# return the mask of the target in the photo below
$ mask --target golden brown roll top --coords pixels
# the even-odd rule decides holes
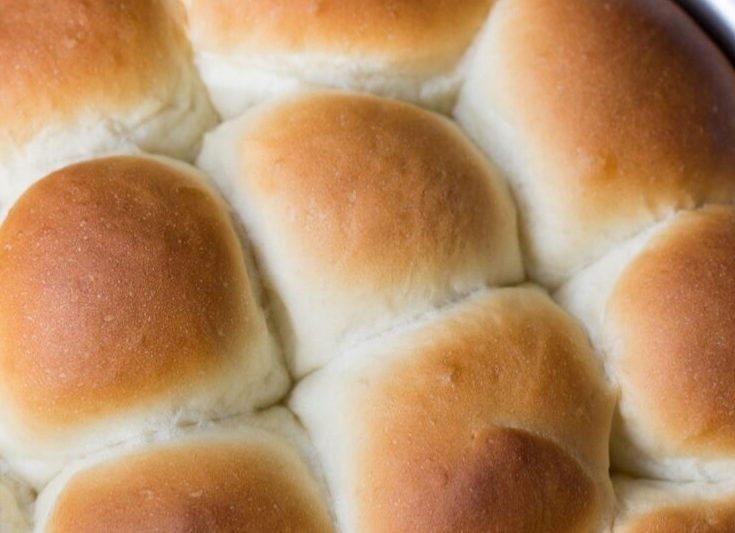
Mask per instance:
[[[641,480],[634,480],[620,477],[614,480],[619,509],[615,524],[614,533],[728,533],[735,531],[735,485],[712,485],[696,483],[678,484]]]
[[[619,281],[608,304],[611,325],[615,328],[623,353],[629,354],[620,362],[632,385],[641,391],[642,409],[647,412],[655,411],[657,425],[690,450],[735,455],[735,338],[735,209],[722,207],[679,216],[677,223],[648,245],[644,253],[633,261]]]
[[[241,428],[228,431],[220,430],[116,452],[69,468],[42,493],[38,503],[36,529],[38,533],[80,533],[104,531],[119,533],[166,531],[176,532],[275,533],[290,531],[321,533],[333,531],[331,519],[320,488],[309,468],[297,451],[283,438],[257,428]]]
[[[735,257],[735,207],[710,207],[700,211],[685,212],[606,257],[563,288],[559,294],[561,301],[585,321],[607,360],[607,367],[622,387],[619,427],[615,428],[612,453],[617,466],[626,471],[668,479],[731,478],[735,464],[735,381]]]
[[[2,398],[0,444],[11,459],[59,460],[145,429],[156,429],[178,420],[196,420],[196,416],[216,416],[277,400],[287,386],[287,378],[277,358],[247,275],[244,255],[225,206],[192,167],[170,161],[121,157],[88,161],[57,171],[30,188],[12,209],[0,230],[0,394]]]
[[[0,57],[4,66],[3,89],[3,106],[0,112],[7,135],[21,142],[26,141],[51,121],[63,122],[80,113],[81,108],[98,104],[100,112],[118,111],[120,107],[136,108],[150,90],[162,88],[176,80],[186,48],[185,39],[175,17],[175,3],[166,1],[132,0],[117,2],[62,0],[51,4],[33,0],[21,3],[3,0],[3,16],[0,22]],[[151,47],[160,48],[160,54],[150,54]]]
[[[611,524],[612,503],[611,488],[607,474],[607,445],[614,400],[581,329],[537,289],[523,288],[482,292],[421,323],[361,345],[328,364],[298,384],[289,402],[308,428],[319,453],[334,502],[340,527],[346,532],[475,531],[601,531]]]
[[[456,113],[465,128],[506,169],[520,207],[522,240],[532,278],[554,287],[613,246],[678,209],[714,202],[731,202],[735,196],[735,75],[730,64],[689,18],[673,2],[654,0],[500,0],[493,9],[487,32],[474,58]]]
[[[105,153],[142,149],[184,158],[193,158],[193,150],[204,130],[213,126],[216,118],[192,62],[190,48],[185,36],[182,7],[174,0],[128,0],[112,2],[104,0],[60,0],[52,2],[0,0],[0,94],[0,201],[9,202],[34,180],[66,163]]]
[[[514,209],[504,184],[476,149],[445,119],[407,104],[352,93],[310,93],[264,105],[208,135],[198,163],[212,175],[234,204],[252,239],[266,282],[283,305],[278,317],[294,370],[298,376],[318,367],[334,355],[337,345],[356,336],[372,334],[487,284],[517,283],[523,276],[516,234]]]
[[[470,0],[457,3],[450,0],[403,0],[398,2],[383,0],[271,0],[255,2],[243,2],[235,0],[185,0],[188,10],[191,37],[201,71],[220,113],[230,118],[238,114],[253,102],[296,88],[310,85],[369,91],[448,110],[461,79],[457,66],[487,17],[492,0]]]

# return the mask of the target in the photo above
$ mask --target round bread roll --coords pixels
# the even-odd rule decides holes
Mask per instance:
[[[680,484],[630,479],[619,477],[613,479],[619,508],[615,523],[614,533],[730,533],[735,530],[735,485],[710,485],[698,483]]]
[[[177,0],[53,0],[0,0],[0,154],[0,208],[4,212],[29,184],[65,164],[107,153],[129,153],[140,149],[187,159],[191,158],[204,130],[214,126],[216,117],[194,66],[183,23],[185,13]]]
[[[316,86],[360,90],[420,103],[435,109],[450,111],[463,75],[462,59],[485,20],[492,0],[466,0],[462,2],[447,0],[273,0],[244,2],[239,0],[183,0],[189,12],[190,34],[196,55],[196,60],[217,109],[225,118],[232,118],[257,101],[307,86]]]
[[[194,168],[171,161],[134,157],[119,157],[89,161],[62,169],[35,184],[17,202],[0,229],[0,450],[14,466],[39,483],[71,458],[143,431],[230,414],[277,401],[288,388],[288,379],[256,301],[241,246],[224,205]]]
[[[596,345],[604,356],[608,370],[621,387],[619,410],[613,430],[612,452],[614,466],[625,472],[665,479],[729,479],[735,474],[735,266],[735,207],[714,206],[699,211],[685,212],[645,233],[609,254],[562,288],[556,296],[563,304],[586,323]]]
[[[342,532],[513,532],[542,531],[589,532],[606,530],[611,526],[613,501],[608,473],[608,438],[614,399],[581,328],[538,289],[522,288],[482,292],[422,322],[355,348],[298,383],[289,403],[304,422],[320,455]]]
[[[735,532],[735,69],[673,0],[99,0],[0,1],[0,533],[172,532],[511,533]],[[535,285],[506,288],[526,281],[526,273],[581,320],[580,325]],[[292,406],[312,434],[305,431],[281,402]],[[220,126],[203,79],[226,122]],[[185,163],[196,159],[207,175]]]
[[[327,533],[333,531],[332,521],[319,484],[296,447],[279,435],[256,427],[242,426],[236,429],[210,429],[168,440],[110,451],[101,456],[71,466],[49,484],[38,498],[35,533],[90,533],[102,531],[113,533],[177,532],[262,533],[300,532]]]
[[[459,297],[486,284],[505,284],[521,281],[523,274],[516,233],[514,209],[504,184],[480,154],[447,119],[406,104],[356,94],[324,92],[304,94],[260,106],[235,121],[226,123],[206,137],[198,162],[218,183],[242,218],[252,240],[265,282],[275,291],[277,317],[293,372],[299,377],[319,367],[336,353],[338,345],[369,335]]]
[[[519,205],[522,245],[531,278],[553,288],[615,245],[679,209],[735,200],[735,71],[722,54],[673,2],[658,0],[499,0],[493,9],[487,31],[476,52],[455,113],[462,124],[507,173]]]

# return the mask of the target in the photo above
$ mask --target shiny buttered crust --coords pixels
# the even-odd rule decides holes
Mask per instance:
[[[612,533],[731,533],[735,530],[735,486],[731,483],[722,486],[699,483],[679,484],[623,478],[619,477],[613,480],[618,501],[619,513]]]
[[[37,512],[36,533],[90,533],[102,531],[125,533],[147,531],[262,533],[302,532],[307,533],[330,533],[334,528],[321,491],[308,467],[291,445],[277,436],[255,428],[221,431],[125,451],[100,460],[70,468],[51,484],[40,497]]]
[[[298,384],[289,403],[305,424],[320,455],[343,532],[480,531],[602,531],[611,521],[612,497],[608,473],[607,439],[614,398],[581,328],[538,289],[524,288],[483,292],[407,330],[375,340],[330,363]]]
[[[726,59],[674,2],[655,0],[499,0],[493,9],[488,28],[471,64],[456,114],[464,127],[505,169],[519,204],[523,242],[531,278],[555,286],[615,245],[678,209],[691,208],[707,202],[729,202],[735,199],[735,72]]]
[[[188,10],[190,35],[203,78],[220,113],[229,118],[237,115],[253,103],[283,92],[310,85],[366,91],[420,103],[449,112],[463,75],[460,62],[487,18],[492,0],[401,0],[266,0],[262,1],[218,0],[184,0]]]
[[[699,211],[685,212],[618,249],[581,274],[559,292],[558,299],[585,322],[614,379],[621,386],[621,400],[614,430],[612,452],[616,467],[632,473],[667,479],[729,479],[735,471],[735,382],[735,208],[714,206]]]
[[[286,389],[287,381],[256,303],[243,252],[225,206],[196,170],[181,163],[147,158],[121,157],[95,160],[65,168],[37,183],[17,202],[0,229],[0,393],[2,397],[0,440],[4,453],[42,458],[96,446],[162,423],[166,417],[213,416],[276,400]]]
[[[195,147],[204,131],[214,126],[216,118],[194,66],[185,32],[183,9],[176,0],[119,0],[114,1],[56,0],[0,0],[0,158],[0,201],[10,201],[34,180],[70,162],[112,152],[129,152],[137,148],[182,158],[193,158]]]
[[[442,117],[410,105],[370,96],[346,93],[317,92],[262,105],[234,122],[228,122],[206,137],[198,162],[216,181],[237,210],[253,242],[265,280],[283,306],[278,316],[293,369],[298,376],[314,369],[336,355],[339,345],[349,338],[373,333],[486,285],[518,283],[523,277],[512,201],[499,175],[452,123]]]

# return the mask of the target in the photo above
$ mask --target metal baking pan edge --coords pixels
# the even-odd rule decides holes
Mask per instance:
[[[698,23],[713,39],[729,57],[731,62],[735,65],[735,0],[677,0],[680,6],[692,16]]]

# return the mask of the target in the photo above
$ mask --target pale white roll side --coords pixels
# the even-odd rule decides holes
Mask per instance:
[[[30,510],[32,506],[31,491],[20,483],[5,476],[0,475],[0,533],[27,533],[31,531]]]
[[[255,103],[299,89],[318,87],[363,91],[412,102],[446,112],[450,111],[464,74],[463,59],[487,17],[492,0],[466,0],[462,2],[447,0],[404,0],[400,2],[381,0],[268,0],[256,2],[244,2],[237,0],[184,0],[188,10],[190,34],[199,69],[219,112],[226,118],[233,118]]]
[[[613,533],[729,533],[735,530],[735,483],[717,485],[701,483],[675,483],[618,477],[613,478],[617,501],[617,513]]]

